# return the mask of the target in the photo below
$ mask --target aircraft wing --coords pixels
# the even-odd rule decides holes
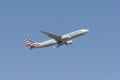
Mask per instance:
[[[58,42],[61,40],[61,36],[59,35],[53,34],[45,31],[41,31],[41,32],[54,39]]]

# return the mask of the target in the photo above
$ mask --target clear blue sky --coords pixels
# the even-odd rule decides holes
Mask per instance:
[[[0,0],[0,57],[0,80],[120,80],[120,1],[118,0],[60,0],[59,1],[55,0]],[[41,42],[45,40],[50,39],[39,31],[43,30],[51,32],[62,35],[62,34],[70,32],[81,28],[87,28],[91,31],[86,35],[78,38],[74,40],[74,44],[69,46],[63,46],[54,50],[52,47],[41,49],[36,49],[29,51],[24,42],[24,37],[28,37],[33,40]]]

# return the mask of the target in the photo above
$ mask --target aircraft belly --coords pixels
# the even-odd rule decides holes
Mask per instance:
[[[81,34],[73,35],[72,34],[71,39],[84,35],[83,33],[79,33]]]
[[[39,48],[48,47],[56,44],[58,43],[54,40],[51,40],[41,43]]]
[[[56,44],[58,43],[51,43],[43,45],[43,47],[46,47],[51,46]]]

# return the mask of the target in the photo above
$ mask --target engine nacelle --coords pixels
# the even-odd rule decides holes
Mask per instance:
[[[68,45],[72,44],[74,42],[71,40],[67,41],[66,40],[65,44]]]

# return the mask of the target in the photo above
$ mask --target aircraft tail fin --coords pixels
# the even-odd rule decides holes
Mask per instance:
[[[26,46],[27,46],[31,49],[35,47],[39,47],[40,45],[40,43],[36,42],[34,42],[31,40],[27,38],[24,39],[24,40],[26,44]]]
[[[30,46],[30,44],[31,46],[34,42],[27,38],[24,39],[24,40],[26,44]]]

